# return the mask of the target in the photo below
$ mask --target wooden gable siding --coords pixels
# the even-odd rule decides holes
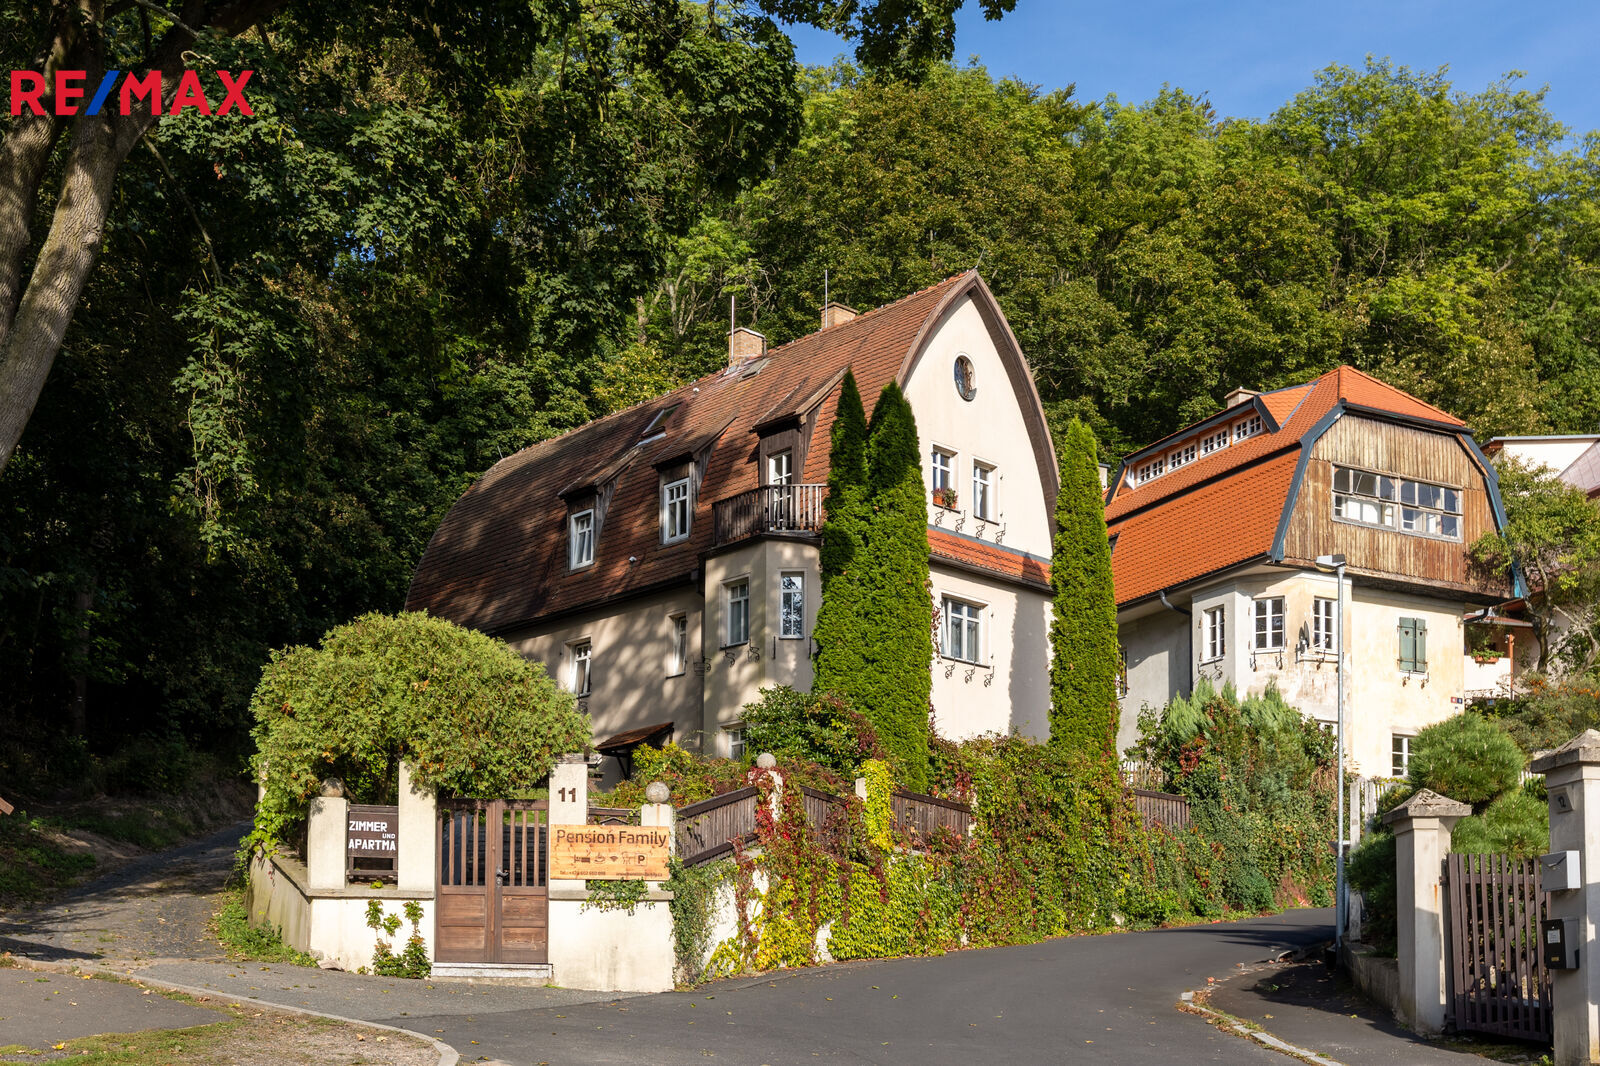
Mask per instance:
[[[1347,415],[1337,420],[1314,445],[1286,532],[1283,551],[1285,560],[1307,562],[1322,554],[1343,552],[1353,572],[1446,588],[1467,594],[1505,598],[1511,595],[1509,582],[1486,579],[1469,568],[1468,548],[1480,535],[1494,528],[1494,518],[1484,477],[1457,436],[1355,415]],[[1459,488],[1463,494],[1463,538],[1459,541],[1443,540],[1334,520],[1332,504],[1332,479],[1335,465],[1382,473]]]

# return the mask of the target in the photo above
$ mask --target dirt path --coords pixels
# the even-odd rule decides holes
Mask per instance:
[[[53,905],[0,917],[0,951],[38,960],[139,960],[157,958],[209,959],[223,957],[220,945],[208,934],[208,923],[217,908],[241,838],[248,829],[248,822],[227,827],[189,845],[145,856],[81,886]]]

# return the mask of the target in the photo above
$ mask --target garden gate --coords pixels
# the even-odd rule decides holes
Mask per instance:
[[[548,800],[441,799],[438,803],[438,850],[440,861],[437,879],[435,961],[459,963],[540,964],[548,963]]]
[[[1545,911],[1540,869],[1537,859],[1516,859],[1503,855],[1450,854],[1447,859],[1450,913],[1451,1006],[1455,1028],[1535,1040],[1551,1040],[1553,1031],[1550,982],[1539,943],[1539,927]]]

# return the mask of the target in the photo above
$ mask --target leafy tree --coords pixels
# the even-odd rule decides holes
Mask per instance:
[[[868,667],[870,610],[868,571],[874,559],[864,550],[871,505],[867,489],[867,420],[853,372],[847,371],[841,384],[831,436],[828,486],[819,562],[823,596],[813,634],[817,647],[814,690],[826,693],[847,693]]]
[[[1116,691],[1119,666],[1115,599],[1096,444],[1092,431],[1075,417],[1069,424],[1062,446],[1061,483],[1055,514],[1056,531],[1052,551],[1051,578],[1053,586],[1050,737],[1053,742],[1088,755],[1115,755],[1115,741],[1120,714]]]
[[[1559,634],[1575,629],[1580,640],[1570,643],[1587,666],[1593,652],[1582,643],[1595,618],[1595,602],[1600,593],[1600,513],[1582,490],[1569,485],[1552,472],[1513,460],[1499,465],[1498,476],[1508,521],[1501,530],[1484,533],[1470,548],[1476,564],[1499,576],[1520,573],[1529,586],[1528,614],[1539,649],[1537,669],[1543,673],[1551,667]]]
[[[410,762],[417,784],[467,795],[507,795],[531,789],[546,777],[560,754],[585,751],[590,737],[589,721],[538,664],[531,663],[498,640],[418,612],[389,616],[372,613],[326,633],[319,648],[297,647],[275,652],[251,701],[257,750],[251,768],[266,790],[257,810],[253,842],[269,847],[282,841],[305,816],[309,802],[328,776],[342,780],[350,797],[359,802],[387,802],[395,795],[400,761]]]

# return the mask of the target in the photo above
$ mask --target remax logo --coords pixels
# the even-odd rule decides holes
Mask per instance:
[[[225,115],[235,111],[246,116],[253,116],[253,111],[243,92],[253,70],[234,72],[219,70],[213,72],[223,92],[223,99],[214,109],[206,95],[199,73],[184,70],[170,102],[163,113],[163,76],[159,70],[142,74],[112,70],[105,72],[86,104],[88,74],[84,71],[56,70],[50,102],[55,116],[98,115],[112,97],[120,78],[122,83],[112,105],[123,115],[131,114],[137,106],[142,113],[176,115],[188,108],[206,116]],[[45,116],[46,77],[37,71],[13,70],[10,74],[10,116],[19,116],[25,106],[36,116]]]

